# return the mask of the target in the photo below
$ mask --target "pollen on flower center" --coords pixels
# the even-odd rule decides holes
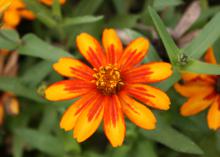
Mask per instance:
[[[114,65],[110,64],[109,65],[100,67],[99,70],[98,70],[94,68],[95,73],[96,72],[93,76],[95,78],[95,82],[98,90],[99,89],[104,95],[111,95],[117,93],[124,84],[122,81],[120,72],[119,68]]]

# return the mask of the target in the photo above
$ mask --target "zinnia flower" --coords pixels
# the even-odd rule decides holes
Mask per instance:
[[[218,75],[210,75],[200,74],[188,73],[184,73],[182,77],[184,82],[182,84],[180,83],[175,84],[175,89],[183,96],[189,98],[183,105],[180,110],[180,111],[183,116],[190,116],[195,115],[209,107],[209,111],[207,116],[208,126],[210,129],[217,130],[220,126],[220,76]],[[212,48],[209,48],[205,56],[205,61],[210,63],[215,64],[217,63]]]
[[[8,8],[8,9],[4,11],[3,16],[3,20],[2,20],[4,25],[2,26],[5,28],[15,28],[20,22],[22,18],[28,19],[29,20],[33,20],[35,17],[32,12],[26,9],[25,3],[21,0],[13,0],[11,4]]]
[[[155,129],[156,119],[154,115],[147,106],[163,110],[169,109],[170,101],[168,96],[161,90],[146,84],[160,81],[166,79],[172,74],[171,65],[164,62],[155,62],[139,65],[139,64],[147,53],[150,44],[148,40],[142,37],[137,38],[129,44],[125,50],[124,50],[121,42],[114,29],[105,29],[103,33],[102,44],[103,42],[104,51],[96,39],[86,33],[82,33],[77,36],[76,42],[79,50],[85,58],[93,67],[93,69],[80,61],[73,58],[62,58],[52,66],[59,74],[72,79],[58,82],[48,87],[45,92],[46,99],[54,101],[73,99],[73,98],[80,97],[77,101],[72,104],[66,111],[63,116],[59,126],[67,131],[74,130],[73,137],[79,142],[85,141],[88,138],[96,131],[102,120],[104,123],[104,131],[109,141],[114,147],[119,146],[123,143],[126,129],[125,127],[124,114],[134,123],[138,126],[145,129]]]
[[[38,0],[41,2],[49,6],[51,6],[52,5],[54,0]],[[67,1],[65,0],[59,0],[60,5],[61,4],[63,4]]]

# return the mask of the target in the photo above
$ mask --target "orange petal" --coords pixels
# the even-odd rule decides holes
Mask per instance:
[[[5,24],[11,27],[15,27],[19,24],[21,19],[18,12],[15,10],[12,10],[4,12],[3,20],[4,24]]]
[[[80,99],[75,102],[67,109],[63,115],[60,123],[60,127],[64,129],[66,131],[72,130],[74,128],[76,121],[78,118],[80,114],[86,106],[87,106],[96,99],[97,96],[96,93],[90,93],[86,95],[81,97]]]
[[[189,99],[184,103],[180,110],[181,114],[184,116],[189,116],[194,115],[204,110],[214,101],[215,95],[212,94],[213,90],[212,88],[207,88],[207,91],[205,92],[200,92],[196,95],[195,95]]]
[[[28,10],[22,10],[19,12],[21,16],[29,20],[34,20],[35,19],[35,15],[33,14],[34,13]]]
[[[218,97],[217,97],[214,102],[211,106],[209,110],[207,118],[208,122],[208,125],[210,129],[216,130],[220,128],[220,98]]]
[[[66,100],[75,98],[85,94],[89,92],[93,92],[90,90],[93,90],[95,86],[93,86],[95,85],[81,80],[65,80],[63,81],[62,81],[55,83],[48,87],[45,91],[45,97],[49,100],[53,101]]]
[[[206,92],[206,90],[210,88],[211,87],[212,87],[211,85],[207,84],[205,83],[207,82],[187,82],[189,83],[182,84],[176,83],[174,86],[175,90],[180,94],[185,97],[192,97],[197,94],[199,93],[197,92]]]
[[[121,59],[120,59],[119,63],[123,68],[124,69],[128,69],[133,66],[134,66],[140,62],[144,57],[146,55],[149,48],[150,44],[148,40],[142,37],[140,37],[136,39],[129,44],[122,55]]]
[[[185,82],[194,81],[192,82],[199,81],[204,81],[210,84],[216,83],[215,82],[215,77],[212,75],[198,74],[186,72],[183,72],[182,74],[182,78]]]
[[[88,106],[84,108],[77,121],[74,129],[74,133],[73,137],[79,142],[83,142],[84,141],[88,138],[96,131],[100,124],[103,117],[104,109],[103,98],[105,98],[101,96],[95,100],[93,98],[93,101]]]
[[[39,1],[49,6],[51,6],[52,5],[54,0],[41,0]],[[67,1],[65,0],[59,0],[60,5],[61,4],[63,4]]]
[[[77,78],[83,80],[91,80],[93,79],[92,75],[94,74],[94,71],[89,67],[83,63],[78,60],[71,58],[66,57],[64,58],[59,59],[59,61],[53,65],[53,68],[59,73],[64,76],[69,77]]]
[[[125,135],[125,124],[124,119],[120,102],[117,96],[115,95],[111,96],[109,96],[107,102],[105,103],[104,116],[104,130],[107,137],[113,147],[116,147],[122,145]]]
[[[217,63],[213,50],[213,48],[209,48],[206,53],[204,57],[205,61],[212,64],[217,64]]]
[[[122,54],[123,50],[123,48],[122,43],[115,30],[113,29],[105,29],[103,33],[103,35],[102,39],[103,45],[105,49],[107,60],[108,63],[113,64],[117,63],[119,60]]]
[[[13,94],[9,93],[4,93],[2,97],[2,101],[5,107],[8,114],[13,115],[17,115],[19,112],[19,103],[17,99]]]
[[[122,103],[122,107],[124,112],[129,119],[138,126],[140,127],[148,130],[155,129],[156,125],[156,119],[154,115],[151,110],[147,108],[147,107],[131,98],[125,94],[121,94],[123,95],[120,95],[120,99]]]
[[[126,89],[130,95],[141,101],[151,107],[163,110],[168,110],[170,106],[170,100],[168,96],[164,92],[157,88],[142,84],[131,84],[133,85],[128,85],[127,89]]]
[[[124,75],[125,81],[129,83],[146,83],[144,82],[151,83],[161,81],[167,79],[170,75],[171,77],[172,71],[171,66],[169,63],[161,62],[153,62],[151,63],[145,64],[141,66],[136,68],[132,68],[132,69],[125,72]]]
[[[4,117],[4,110],[3,105],[0,101],[0,125],[2,125]]]
[[[81,33],[81,34],[77,36],[76,42],[79,50],[83,56],[87,59],[88,63],[89,61],[93,67],[98,68],[103,65],[105,65],[106,61],[105,59],[106,59],[102,49],[98,41],[90,35],[86,33]]]

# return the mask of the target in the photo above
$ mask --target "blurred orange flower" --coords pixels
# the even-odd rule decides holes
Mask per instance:
[[[39,1],[47,5],[51,6],[53,4],[53,0],[41,0]],[[67,0],[59,0],[60,4],[64,4],[66,1]]]
[[[55,101],[73,99],[77,97],[82,97],[67,109],[62,118],[59,126],[67,131],[74,130],[73,137],[79,142],[83,142],[95,132],[103,119],[104,123],[104,131],[109,141],[114,147],[119,146],[123,143],[126,129],[124,119],[124,114],[134,123],[138,126],[145,129],[155,129],[156,125],[156,119],[153,113],[147,106],[163,110],[168,110],[170,105],[170,99],[164,92],[156,88],[145,84],[147,83],[158,82],[167,78],[172,74],[171,65],[164,62],[155,62],[139,65],[139,64],[146,55],[150,45],[149,41],[142,37],[137,38],[129,44],[124,51],[121,41],[114,29],[104,29],[102,40],[104,51],[97,40],[87,33],[83,33],[78,36],[76,40],[77,45],[80,52],[93,67],[93,69],[80,61],[73,58],[62,58],[52,66],[59,74],[73,79],[58,82],[48,87],[45,92],[45,95],[48,100]]]
[[[3,13],[3,28],[16,28],[16,27],[20,22],[22,18],[29,19],[29,20],[33,20],[35,18],[34,14],[30,11],[26,9],[25,3],[21,0],[13,0],[11,4]]]
[[[5,112],[11,115],[17,115],[19,112],[19,103],[17,99],[13,94],[9,93],[5,93],[1,95],[0,98],[0,125],[2,125],[4,118]]]
[[[179,83],[175,84],[175,89],[182,95],[188,98],[190,98],[183,105],[180,110],[182,115],[185,116],[189,116],[194,115],[204,110],[209,107],[210,107],[207,117],[208,125],[210,129],[217,130],[220,126],[220,76],[218,75],[209,75],[189,73],[184,73],[182,77],[182,78],[184,82],[183,84]],[[209,48],[205,56],[205,61],[209,63],[216,64],[217,64],[212,48]]]

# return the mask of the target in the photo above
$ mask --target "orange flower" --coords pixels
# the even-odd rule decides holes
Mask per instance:
[[[210,106],[210,108],[207,117],[208,125],[210,129],[217,130],[220,126],[220,76],[218,75],[209,75],[188,73],[184,73],[182,78],[183,78],[184,83],[182,84],[179,83],[175,84],[175,89],[182,95],[188,98],[189,98],[187,102],[184,103],[180,110],[182,115],[185,116],[189,116],[194,115],[204,110]],[[214,55],[213,50],[212,48],[209,48],[205,56],[205,61],[214,64],[218,63],[217,62]]]
[[[88,138],[95,132],[103,119],[104,123],[104,131],[109,141],[114,147],[119,146],[123,143],[126,129],[125,127],[124,116],[125,115],[134,123],[138,126],[145,129],[155,129],[156,119],[154,115],[147,106],[163,110],[168,110],[170,103],[169,97],[159,89],[146,85],[146,83],[158,82],[167,78],[172,74],[171,65],[164,62],[156,62],[139,65],[139,64],[147,53],[150,44],[148,40],[142,37],[137,38],[129,44],[125,50],[124,50],[121,42],[114,29],[105,29],[103,35],[102,39],[104,50],[103,50],[98,41],[87,33],[83,33],[78,36],[76,41],[79,51],[94,68],[92,69],[88,66],[80,61],[72,58],[62,58],[52,66],[59,74],[73,79],[58,82],[48,87],[45,92],[46,97],[48,100],[55,101],[72,99],[77,97],[81,97],[67,109],[62,118],[59,126],[67,131],[74,130],[73,137],[79,142],[85,141]]]
[[[0,95],[0,125],[2,125],[5,113],[5,110],[8,114],[13,115],[17,115],[19,112],[19,103],[17,99],[13,94],[9,93],[4,93],[4,95],[3,93],[1,97]]]
[[[41,0],[39,1],[49,6],[51,6],[53,4],[53,0]],[[59,0],[60,4],[64,4],[66,1],[67,0]]]
[[[7,10],[4,11],[3,16],[3,25],[4,23],[3,27],[6,28],[14,28],[20,23],[21,19],[21,18],[30,19],[28,20],[33,20],[35,17],[31,11],[27,10],[25,5],[23,1],[21,0],[13,0],[13,1],[10,6],[9,6]]]

